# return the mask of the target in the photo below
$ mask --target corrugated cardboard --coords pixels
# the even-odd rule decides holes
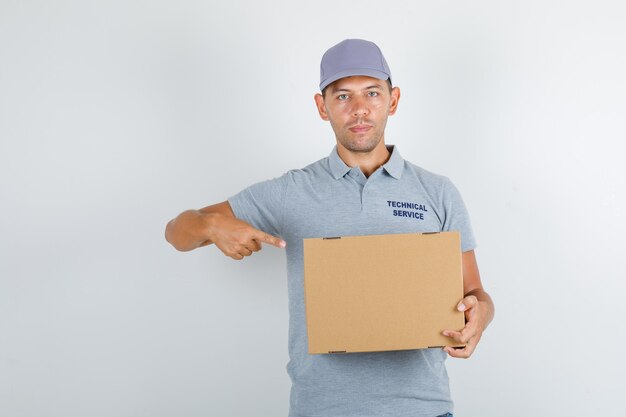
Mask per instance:
[[[461,330],[465,323],[464,314],[455,308],[463,296],[463,286],[460,235],[456,232],[403,234],[304,239],[305,300],[310,354],[327,353],[379,351],[413,349],[456,345],[453,340],[440,334],[445,329]]]

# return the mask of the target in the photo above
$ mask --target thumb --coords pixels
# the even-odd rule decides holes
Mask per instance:
[[[457,309],[460,311],[465,311],[474,307],[475,307],[478,302],[477,296],[471,295],[470,296],[464,297],[462,301],[457,305]]]
[[[272,245],[279,248],[285,248],[286,246],[286,242],[279,238],[259,230],[257,230],[257,234],[255,237],[256,240]]]

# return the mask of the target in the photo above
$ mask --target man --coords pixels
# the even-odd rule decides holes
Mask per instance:
[[[475,244],[468,216],[458,191],[447,178],[426,171],[402,159],[396,147],[385,145],[384,132],[388,116],[396,112],[400,96],[399,87],[392,87],[390,70],[380,50],[374,43],[350,38],[330,48],[322,57],[320,93],[315,95],[315,103],[322,119],[330,122],[336,138],[336,146],[329,156],[299,170],[292,170],[280,177],[253,185],[223,202],[197,210],[185,211],[167,224],[166,239],[179,250],[186,251],[213,243],[226,255],[238,260],[260,250],[264,242],[287,250],[289,309],[289,361],[287,369],[292,381],[290,417],[314,416],[319,417],[357,416],[432,417],[451,414],[452,408],[445,362],[446,356],[466,358],[471,355],[494,314],[493,302],[482,287],[473,249]],[[465,296],[457,306],[466,316],[466,326],[462,331],[442,330],[453,341],[467,344],[463,349],[447,348],[363,353],[308,355],[303,286],[303,238],[331,236],[444,231],[457,230],[461,233],[464,288]],[[393,204],[398,201],[419,203],[424,208],[419,216],[394,216]]]

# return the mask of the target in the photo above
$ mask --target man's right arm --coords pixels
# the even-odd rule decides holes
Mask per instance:
[[[286,245],[284,241],[260,230],[241,220],[236,218],[228,201],[224,201],[198,210],[186,210],[166,224],[165,239],[179,251],[189,251],[204,246],[215,244],[225,255],[237,260],[240,260],[262,249],[261,243],[267,243],[283,249]]]

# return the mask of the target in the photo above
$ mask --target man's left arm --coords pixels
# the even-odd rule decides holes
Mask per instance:
[[[492,299],[483,289],[475,256],[474,251],[470,250],[462,253],[464,298],[457,306],[458,310],[465,312],[466,324],[462,331],[446,330],[442,332],[443,335],[451,338],[459,343],[465,344],[464,348],[445,347],[444,349],[450,356],[460,358],[470,358],[481,338],[482,334],[493,318],[494,314],[494,305]]]

